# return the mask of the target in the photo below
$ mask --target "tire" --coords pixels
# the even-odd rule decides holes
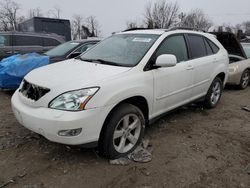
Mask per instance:
[[[246,89],[249,84],[250,78],[250,70],[246,69],[248,70],[245,70],[242,74],[240,84],[239,83],[238,88],[242,90]]]
[[[125,156],[134,150],[140,143],[144,133],[145,125],[145,119],[143,114],[140,109],[133,105],[129,104],[120,104],[109,117],[103,128],[99,141],[98,146],[100,154],[101,155],[106,158],[112,159],[116,159]]]
[[[223,88],[223,84],[220,78],[216,77],[213,81],[209,89],[205,98],[204,105],[205,107],[209,109],[214,108],[216,107],[219,102],[219,101],[221,97]]]

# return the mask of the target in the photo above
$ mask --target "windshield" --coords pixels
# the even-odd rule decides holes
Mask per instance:
[[[247,58],[250,58],[250,44],[246,45],[243,45],[244,50],[247,56]]]
[[[129,67],[137,65],[151,47],[154,43],[159,37],[159,35],[145,34],[118,34],[110,37],[98,44],[96,46],[80,56],[82,60],[91,61],[98,61],[101,63],[108,63],[114,65],[123,66],[127,66]]]
[[[74,42],[70,41],[72,42],[67,42],[56,47],[46,52],[45,55],[47,55],[51,57],[58,56],[62,56],[66,54],[67,53],[72,50],[80,44],[81,43],[75,42]]]

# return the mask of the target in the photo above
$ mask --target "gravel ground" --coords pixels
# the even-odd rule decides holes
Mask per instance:
[[[132,163],[127,166],[118,166],[110,165],[108,161],[98,156],[94,149],[84,149],[76,147],[70,147],[50,142],[38,135],[29,131],[20,125],[15,119],[11,110],[10,102],[11,96],[11,92],[0,92],[0,186],[11,187],[37,188],[58,187],[62,188],[77,187],[148,187],[168,187],[166,188],[179,187],[201,188],[212,187],[224,188],[250,187],[250,113],[246,111],[241,110],[241,107],[246,105],[250,107],[250,88],[244,91],[238,91],[231,88],[226,89],[219,105],[216,109],[210,110],[205,110],[198,106],[194,106],[184,107],[176,111],[169,114],[152,125],[148,126],[146,130],[146,138],[148,138],[153,146],[153,160],[148,163]]]

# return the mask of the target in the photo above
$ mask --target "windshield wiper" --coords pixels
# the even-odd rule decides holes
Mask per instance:
[[[94,63],[104,64],[109,65],[116,66],[129,67],[133,67],[133,65],[128,65],[114,62],[108,61],[101,59],[91,59],[83,58],[79,56],[76,58],[79,59],[83,61]]]
[[[101,59],[89,59],[85,58],[87,59],[79,57],[78,58],[83,61],[96,63],[109,65],[118,66],[125,66],[125,65],[113,62],[108,61]]]
[[[117,63],[108,61],[101,59],[93,59],[92,62],[97,62],[97,63],[110,65],[117,66],[123,66]]]
[[[79,57],[74,58],[82,61],[93,62],[92,59],[87,59],[81,57],[81,56],[77,56]]]

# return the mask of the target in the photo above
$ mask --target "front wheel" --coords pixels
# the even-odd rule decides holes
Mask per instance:
[[[238,85],[239,89],[243,89],[242,90],[246,89],[249,84],[250,78],[250,72],[248,69],[246,70],[242,73],[240,84]]]
[[[117,158],[122,157],[133,151],[138,145],[141,141],[144,132],[145,124],[145,119],[143,114],[140,109],[133,105],[129,104],[123,104],[118,107],[115,110],[111,115],[103,130],[99,142],[99,150],[101,155],[107,158],[113,159]]]
[[[217,105],[220,99],[222,94],[223,86],[222,82],[220,78],[216,77],[212,83],[205,98],[205,99],[204,103],[206,108],[215,108]]]

